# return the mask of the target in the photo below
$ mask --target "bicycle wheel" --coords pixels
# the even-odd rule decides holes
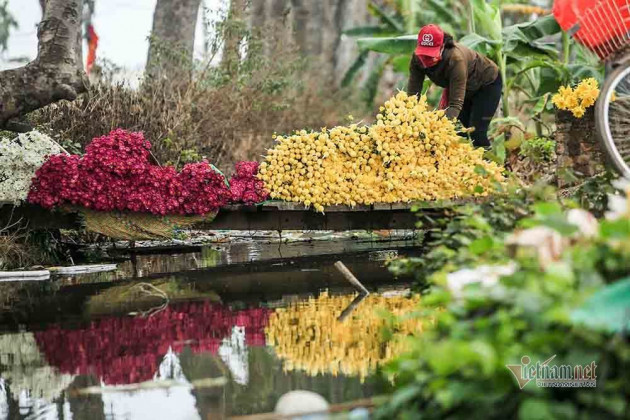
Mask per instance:
[[[600,143],[608,161],[617,172],[624,176],[630,177],[630,63],[625,63],[612,71],[605,81],[596,104],[595,113],[596,130]],[[616,98],[613,99],[613,92]]]

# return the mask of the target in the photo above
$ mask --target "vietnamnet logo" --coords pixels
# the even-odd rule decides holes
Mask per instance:
[[[522,356],[520,365],[505,365],[514,375],[521,390],[531,381],[535,379],[537,387],[596,387],[596,370],[597,366],[594,361],[589,364],[583,365],[550,365],[550,362],[554,360],[556,355],[542,362],[538,361],[534,364],[528,356]]]

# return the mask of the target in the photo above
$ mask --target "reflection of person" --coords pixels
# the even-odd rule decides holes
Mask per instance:
[[[490,147],[487,135],[489,125],[497,109],[501,97],[502,81],[497,65],[486,57],[456,42],[437,25],[429,24],[420,30],[417,47],[411,59],[407,93],[417,95],[421,93],[425,76],[438,86],[445,88],[439,108],[446,108],[446,116],[451,119],[456,118],[467,128],[474,127],[475,129],[471,136],[475,147]]]

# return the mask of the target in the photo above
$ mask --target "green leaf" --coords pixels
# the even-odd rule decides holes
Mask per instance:
[[[554,418],[550,401],[542,399],[536,398],[528,398],[523,401],[520,405],[518,415],[519,420],[545,420],[549,419]]]
[[[387,63],[389,60],[385,58],[380,58],[376,65],[368,77],[364,87],[363,94],[363,98],[365,102],[368,106],[372,106],[375,98],[378,92],[378,86]]]
[[[548,36],[557,34],[561,32],[561,28],[553,15],[548,15],[539,18],[533,21],[509,26],[504,29],[508,30],[517,29],[529,40],[537,40]]]
[[[470,0],[471,6],[472,7],[477,31],[490,39],[498,42],[502,42],[502,23],[499,9],[485,0]]]
[[[393,410],[396,410],[417,396],[421,392],[421,388],[416,385],[412,385],[401,389],[394,393],[389,405],[390,405]]]
[[[500,45],[500,42],[486,38],[474,33],[472,33],[467,35],[460,39],[459,43],[469,48],[479,52],[485,55],[491,55],[491,54],[496,46]]]
[[[627,239],[630,235],[630,220],[623,218],[621,219],[612,221],[604,220],[601,222],[600,229],[600,234],[603,239]]]
[[[499,127],[510,127],[514,126],[520,128],[521,130],[525,130],[525,127],[523,123],[519,118],[513,117],[504,117],[500,118],[494,118],[490,124],[491,130],[495,130]]]
[[[559,202],[539,202],[534,204],[533,208],[536,215],[541,216],[546,216],[562,214],[562,208]]]
[[[346,87],[350,85],[358,73],[365,64],[370,51],[362,51],[357,58],[353,63],[346,73],[341,83],[342,87]]]
[[[469,251],[476,255],[480,255],[485,253],[491,250],[494,246],[494,241],[492,237],[488,236],[483,237],[475,240],[469,245]]]
[[[559,33],[561,30],[554,17],[551,15],[543,17],[531,22],[524,23],[513,25],[506,27],[502,30],[503,47],[503,51],[508,57],[518,61],[526,57],[530,59],[535,58],[539,58],[543,59],[548,58],[557,60],[559,56],[559,52],[554,44],[541,42],[542,38]]]
[[[618,332],[627,330],[630,325],[630,278],[626,278],[604,287],[589,298],[582,306],[571,313],[571,321],[576,324],[586,325],[590,328],[612,332]]]
[[[488,173],[483,166],[479,165],[476,165],[474,169],[474,172],[479,175],[484,176],[488,175]]]
[[[404,35],[406,36],[394,37],[386,37],[380,38],[376,37],[366,38],[361,38],[357,40],[358,45],[361,50],[367,50],[390,54],[410,54],[414,51],[417,44],[417,35]]]
[[[382,22],[388,26],[393,30],[398,33],[404,33],[404,22],[398,17],[390,15],[385,9],[375,3],[371,1],[368,5],[368,11],[374,16],[379,18]]]
[[[401,56],[397,56],[392,59],[392,63],[394,71],[401,73],[407,74],[409,73],[410,59],[409,55],[399,55]]]
[[[562,84],[562,80],[558,77],[558,73],[554,69],[546,68],[540,68],[539,86],[537,96],[540,96],[546,93],[552,93],[557,91]]]
[[[537,115],[542,113],[545,109],[551,95],[551,93],[547,93],[545,94],[539,98],[532,111],[534,115]]]
[[[435,20],[440,22],[441,28],[442,26],[444,30],[444,23],[449,24],[454,26],[458,26],[457,15],[453,12],[452,8],[448,6],[444,1],[438,0],[427,0],[428,8],[434,14],[436,18]]]
[[[376,37],[389,36],[394,36],[398,34],[389,27],[379,26],[363,26],[349,29],[343,32],[343,34],[352,37],[365,37],[372,36]]]
[[[506,155],[505,140],[505,135],[501,134],[494,139],[492,143],[492,152],[497,159],[499,164],[505,164]]]
[[[582,64],[568,64],[568,70],[570,73],[572,78],[575,82],[583,79],[591,77],[595,78],[600,84],[603,83],[604,77],[604,69],[603,65],[594,66]]]

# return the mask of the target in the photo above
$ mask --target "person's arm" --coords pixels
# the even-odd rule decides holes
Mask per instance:
[[[446,114],[447,118],[452,119],[458,117],[462,109],[464,101],[466,90],[468,76],[467,71],[467,63],[463,56],[455,56],[451,58],[452,62],[449,71],[449,90],[448,107],[446,110]]]
[[[425,73],[423,69],[418,62],[418,60],[414,54],[411,59],[409,68],[410,72],[407,89],[407,94],[411,96],[412,95],[416,95],[420,96],[422,92],[425,77]]]

